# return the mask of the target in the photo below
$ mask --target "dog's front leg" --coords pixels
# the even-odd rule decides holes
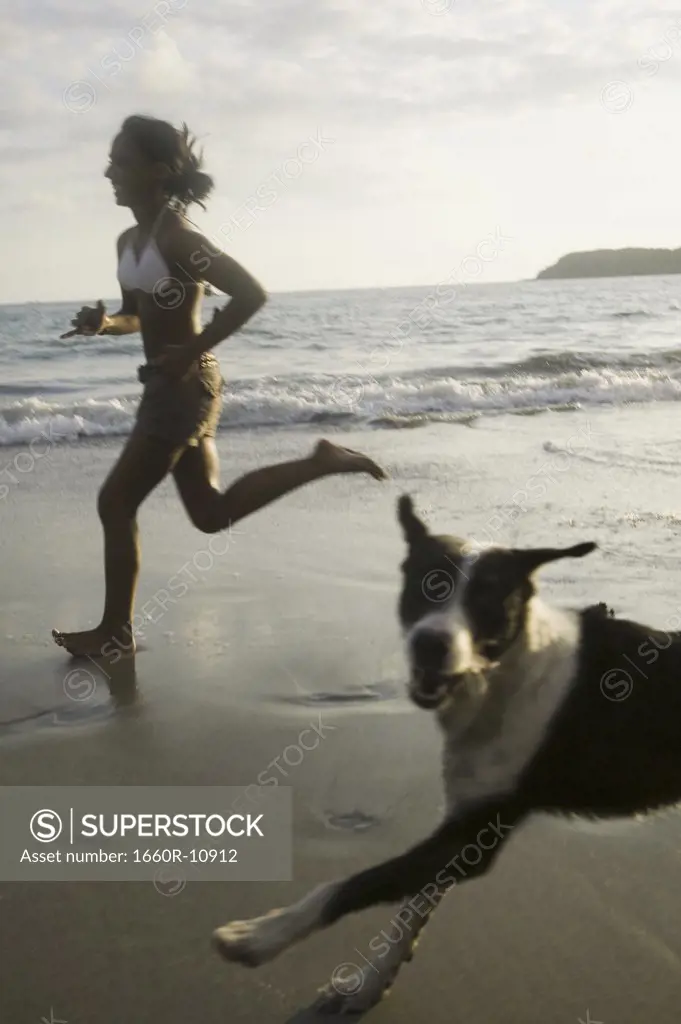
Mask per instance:
[[[525,815],[524,809],[513,797],[499,797],[470,806],[445,821],[433,835],[406,853],[339,882],[325,884],[313,890],[294,905],[248,921],[230,923],[216,930],[213,942],[226,959],[254,967],[274,958],[290,946],[322,928],[328,927],[341,917],[379,903],[395,903],[421,893],[427,896],[430,891],[445,891],[453,885],[478,876],[488,870],[510,832]],[[464,855],[469,847],[474,851],[473,855]]]

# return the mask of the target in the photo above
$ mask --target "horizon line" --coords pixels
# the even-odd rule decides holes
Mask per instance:
[[[344,292],[375,291],[380,292],[413,289],[433,289],[446,282],[442,280],[432,284],[408,284],[381,286],[377,285],[367,286],[300,288],[277,290],[271,290],[267,292],[268,296],[317,294],[332,292]],[[51,305],[82,301],[78,299],[25,299],[17,301],[0,300],[0,307],[34,304]],[[501,279],[487,282],[479,280],[452,282],[461,288],[465,288],[476,285],[517,284],[537,281],[537,277],[514,279]],[[211,298],[227,296],[227,293],[217,291]]]

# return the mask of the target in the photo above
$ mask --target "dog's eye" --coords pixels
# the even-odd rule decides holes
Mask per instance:
[[[469,597],[470,601],[475,604],[482,605],[488,604],[503,599],[504,594],[499,580],[489,578],[475,581],[475,585],[471,586]]]
[[[471,587],[471,591],[475,593],[476,596],[490,596],[496,593],[499,588],[499,584],[498,580],[490,578],[484,578],[475,581],[474,585]]]

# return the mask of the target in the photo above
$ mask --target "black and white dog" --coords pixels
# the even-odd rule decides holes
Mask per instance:
[[[321,1007],[331,1012],[362,1012],[379,1000],[410,955],[417,935],[448,888],[487,872],[510,835],[534,812],[602,818],[625,817],[681,802],[681,637],[610,616],[603,605],[572,612],[549,608],[536,594],[532,576],[541,566],[566,557],[584,557],[597,547],[588,542],[564,549],[487,549],[479,553],[458,538],[432,535],[415,513],[410,497],[400,498],[398,515],[408,544],[399,609],[411,670],[409,695],[419,707],[436,711],[444,736],[444,776],[447,817],[434,834],[404,854],[341,881],[322,885],[293,905],[249,921],[230,923],[214,932],[214,942],[224,958],[254,967],[271,959],[295,943],[344,916],[376,904],[403,902],[398,917],[403,925],[399,941],[370,947],[379,954],[361,978],[335,979],[321,998]]]

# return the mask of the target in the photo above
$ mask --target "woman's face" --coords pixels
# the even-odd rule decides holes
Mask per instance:
[[[114,140],[111,149],[109,161],[105,174],[112,184],[117,205],[129,207],[142,206],[158,198],[163,194],[163,181],[167,171],[163,164],[152,163],[145,159],[134,143],[120,133]]]

